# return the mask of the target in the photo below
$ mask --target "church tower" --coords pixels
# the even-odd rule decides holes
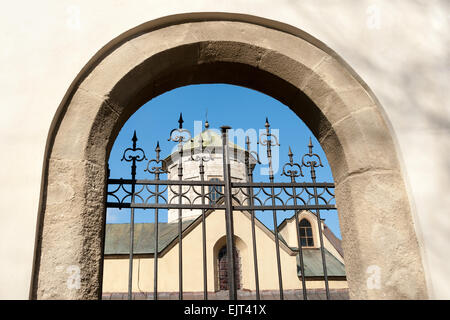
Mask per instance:
[[[199,161],[194,160],[200,157],[207,159],[203,162],[204,168],[204,181],[223,181],[223,157],[222,136],[214,130],[209,129],[209,125],[206,120],[204,131],[199,134],[183,145],[182,163],[183,167],[183,173],[182,180],[187,181],[200,181]],[[230,158],[231,180],[237,182],[243,182],[247,181],[245,158],[247,151],[228,140],[228,145]],[[167,157],[165,161],[167,167],[169,180],[179,180],[178,173],[179,151],[177,150]],[[204,199],[206,204],[216,202],[223,193],[223,187],[216,187],[216,189],[212,187],[205,187],[205,195],[210,191],[209,198]],[[195,192],[191,190],[185,194],[191,203],[196,204],[201,204],[201,187],[196,185]],[[201,213],[201,209],[183,209],[182,216],[183,221],[197,218]],[[168,223],[178,222],[178,209],[168,209]],[[169,187],[168,194],[168,200],[171,203],[178,203],[179,199]],[[252,163],[249,170],[253,170],[256,161],[253,156],[249,154],[250,163]],[[188,200],[183,198],[181,203],[188,203]],[[178,186],[172,190],[178,193]],[[189,188],[185,187],[183,192]],[[200,147],[203,143],[203,148]]]

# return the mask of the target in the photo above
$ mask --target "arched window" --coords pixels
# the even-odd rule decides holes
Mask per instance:
[[[300,238],[301,246],[304,247],[310,247],[314,246],[314,242],[313,238],[312,229],[310,222],[306,219],[302,219],[299,224]]]
[[[227,251],[227,247],[223,246],[219,251],[218,256],[218,276],[219,290],[229,290],[228,279],[228,268]],[[241,283],[240,260],[240,256],[238,251],[235,247],[233,251],[234,253],[234,258],[236,286],[237,289],[241,289]]]
[[[223,194],[223,190],[222,186],[209,186],[209,194],[210,204],[215,204]],[[208,181],[218,182],[221,181],[217,178],[212,178]]]

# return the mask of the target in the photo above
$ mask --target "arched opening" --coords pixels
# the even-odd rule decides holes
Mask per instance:
[[[307,153],[310,138],[324,166],[315,170],[319,182],[334,182],[324,153],[308,128],[289,108],[278,101],[259,92],[241,87],[223,84],[204,84],[181,87],[163,94],[144,104],[123,126],[113,146],[109,161],[109,179],[130,178],[131,163],[121,160],[137,134],[137,147],[143,150],[148,160],[136,163],[136,180],[154,179],[148,168],[156,173],[155,148],[157,144],[159,158],[167,163],[160,164],[168,172],[157,176],[162,182],[170,180],[175,184],[179,179],[177,149],[166,138],[174,126],[178,125],[179,111],[183,109],[183,129],[192,132],[192,140],[183,143],[182,179],[191,183],[200,180],[200,172],[204,172],[204,178],[211,182],[223,182],[223,172],[221,148],[214,150],[214,146],[221,143],[219,127],[225,123],[231,126],[234,133],[229,139],[236,151],[246,149],[245,136],[249,136],[249,144],[255,146],[253,156],[259,155],[262,164],[253,163],[252,178],[254,182],[269,182],[266,160],[266,148],[257,142],[259,133],[265,133],[264,121],[270,120],[271,130],[281,145],[272,147],[274,182],[290,183],[291,178],[282,174],[288,167],[290,151],[295,153],[295,162],[301,162],[302,154]],[[155,239],[155,208],[134,209],[135,255],[131,296],[145,296],[163,298],[167,295],[178,296],[177,270],[168,266],[178,266],[177,246],[164,246],[178,239],[177,229],[178,209],[165,210],[160,207],[158,211],[159,239]],[[214,263],[211,268],[206,261],[207,289],[203,286],[203,266],[197,262],[202,260],[202,230],[203,224],[201,209],[182,209],[181,215],[187,225],[190,219],[193,224],[185,234],[183,241],[183,279],[188,278],[183,285],[186,297],[194,294],[203,296],[203,290],[207,290],[209,300],[221,297],[214,292],[220,289],[220,273],[224,284],[227,270],[218,268],[217,252],[208,251],[209,242],[213,243],[223,235],[224,219],[212,217],[221,214],[213,210],[206,218],[206,256],[214,255]],[[113,207],[117,202],[113,196],[126,197],[126,193],[115,192],[117,185],[110,185],[108,191],[107,224],[105,238],[105,258],[103,274],[103,298],[128,298],[128,265],[123,261],[129,259],[130,209]],[[259,252],[256,271],[252,252],[238,249],[240,259],[247,260],[245,290],[237,293],[256,296],[256,281],[263,300],[267,296],[278,295],[276,244],[274,234],[272,210],[255,210],[255,250]],[[285,297],[289,299],[301,299],[302,279],[299,275],[298,242],[293,210],[276,210],[278,232],[289,248],[285,247],[280,251],[281,271]],[[321,268],[320,245],[313,250],[305,249],[308,274],[305,285],[310,292],[315,291],[309,298],[315,298],[316,294],[326,297],[324,278]],[[343,263],[342,253],[336,252],[326,234],[324,240],[324,248],[334,256],[328,256],[328,272],[335,277],[329,281],[330,299],[338,298],[338,294],[346,292],[344,264],[330,268],[337,254]],[[242,239],[252,247],[252,232],[251,211],[234,210],[233,214],[238,234],[238,246]],[[235,182],[247,182],[245,160],[238,156],[232,159],[231,176]],[[208,184],[204,204],[220,206],[223,201],[216,201],[225,194],[222,186]],[[322,210],[322,222],[340,238],[336,210]],[[189,154],[191,146],[199,146],[201,136],[205,148],[216,153],[201,155],[204,159],[202,171],[199,162],[192,160],[200,157],[199,150],[191,150],[195,153],[193,159]],[[183,201],[189,207],[188,199],[193,203],[201,203],[201,188],[197,186],[197,192],[185,190]],[[178,187],[172,186],[171,195],[159,199],[159,205],[177,202],[177,198],[172,198]],[[235,204],[246,205],[245,195],[235,188]],[[303,167],[304,177],[297,177],[297,182],[310,181],[309,168]],[[144,206],[140,198],[146,199],[150,194],[143,190],[138,192],[136,201]],[[257,205],[266,195],[254,188],[258,200],[252,199]],[[289,195],[283,192],[277,197],[289,205]],[[157,257],[153,255],[156,240],[161,244]],[[241,283],[241,272],[235,272],[239,291]],[[313,213],[309,212],[315,227],[317,222]],[[213,271],[217,273],[213,281],[208,277]],[[309,198],[305,190],[299,197]],[[146,185],[147,189],[154,191],[154,186]],[[129,198],[123,198],[123,203],[129,203]],[[163,183],[158,190],[167,189]],[[142,190],[141,186],[136,186],[136,190]],[[307,213],[299,213],[301,218]],[[147,205],[153,200],[148,198]],[[206,123],[206,105],[208,114]],[[238,263],[235,269],[241,269]],[[340,239],[334,237],[339,244]]]
[[[229,270],[228,271],[227,246],[223,246],[219,251],[217,259],[218,269],[218,284],[219,290],[229,290],[228,276]],[[241,270],[240,266],[241,264],[239,252],[235,247],[233,251],[234,252],[235,274],[237,280],[236,285],[237,289],[242,289],[241,282]]]
[[[400,298],[423,298],[427,296],[422,264],[411,216],[410,206],[391,133],[381,107],[367,86],[338,55],[316,39],[297,29],[276,22],[249,16],[226,14],[193,14],[165,18],[142,25],[122,35],[103,48],[86,66],[72,84],[58,110],[50,130],[45,159],[31,294],[32,298],[98,299],[101,289],[102,255],[106,196],[104,186],[107,175],[106,164],[111,147],[123,123],[145,102],[161,93],[183,85],[201,83],[226,83],[240,85],[264,92],[289,106],[309,127],[320,142],[328,158],[336,185],[336,197],[346,258],[346,268],[351,297],[363,299]],[[80,266],[80,289],[67,288],[65,274],[54,274],[56,266]],[[379,276],[379,287],[367,286],[368,277]],[[373,266],[381,272],[372,275]],[[58,238],[61,233],[65,235],[64,241]],[[60,219],[61,210],[66,218]]]
[[[211,274],[213,281],[213,285],[211,286],[212,292],[216,293],[212,295],[212,299],[224,299],[220,295],[222,291],[227,291],[229,287],[228,278],[228,264],[226,249],[227,249],[226,242],[226,236],[218,238],[211,248],[211,265],[213,266]],[[244,289],[248,289],[250,285],[249,280],[251,278],[250,274],[249,265],[251,259],[249,250],[247,245],[241,237],[235,235],[235,245],[234,249],[235,259],[235,275],[238,280],[238,286],[239,290]],[[228,292],[223,292],[227,295],[228,295]]]

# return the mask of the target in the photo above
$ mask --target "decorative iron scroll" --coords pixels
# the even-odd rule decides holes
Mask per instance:
[[[201,187],[225,186],[222,181],[199,181],[141,180],[121,179],[108,179],[108,185],[112,187],[108,192],[108,198],[107,206],[113,208],[145,208],[152,209],[156,208],[169,209],[223,209],[224,205],[219,201],[215,205],[209,204],[210,197],[213,192],[223,195],[219,188],[205,188],[205,199],[207,204],[201,205]],[[334,184],[330,183],[250,183],[232,182],[233,198],[237,203],[233,203],[233,209],[240,210],[297,210],[322,209],[327,210],[336,209],[335,205]],[[136,200],[131,204],[131,191],[127,188],[135,181],[136,190],[134,195]],[[253,191],[252,199],[255,205],[248,205],[250,198],[248,192],[250,187]],[[319,204],[315,204],[314,187],[317,188]],[[293,190],[295,188],[297,204],[294,204]],[[183,186],[181,194],[174,186]],[[177,202],[179,196],[183,197],[183,203],[179,204]],[[273,205],[269,203],[273,196],[277,202]],[[154,186],[160,186],[159,192],[155,192]],[[168,200],[168,187],[171,192],[171,196]],[[189,197],[188,194],[195,194],[194,198]],[[158,203],[154,200],[159,197]],[[270,189],[274,187],[274,192]]]
[[[194,181],[158,180],[108,179],[108,196],[107,207],[116,208],[145,208],[152,209],[156,208],[169,209],[223,209],[224,205],[218,200],[214,205],[210,204],[212,192],[222,195],[221,189],[224,185],[223,181]],[[334,183],[265,183],[231,182],[233,197],[237,203],[233,203],[233,209],[240,210],[307,210],[318,209],[325,210],[336,209],[335,202]],[[130,201],[132,197],[131,187],[135,184],[134,201]],[[201,195],[201,186],[205,186],[205,194]],[[314,187],[317,191],[317,204],[314,194]],[[177,203],[180,196],[184,199],[181,204]],[[177,190],[176,186],[182,186],[181,193]],[[202,196],[207,204],[201,205]],[[249,187],[254,193],[250,196],[248,191]],[[276,200],[275,204],[271,204],[272,196]],[[294,189],[297,202],[294,205]],[[159,190],[155,192],[155,186],[159,186]],[[171,194],[169,199],[168,194],[169,188]],[[195,195],[194,199],[187,195]],[[248,204],[253,200],[253,205]]]
[[[108,179],[107,206],[112,208],[185,209],[224,209],[224,204],[220,201],[216,201],[211,205],[212,193],[218,193],[222,198],[224,181],[176,180],[160,180],[158,176],[167,172],[167,166],[160,157],[161,150],[158,142],[156,150],[156,158],[149,160],[144,171],[155,175],[155,179]],[[320,156],[312,152],[312,144],[311,139],[308,146],[309,151],[302,156],[300,164],[294,162],[291,147],[288,154],[289,160],[283,167],[281,175],[291,177],[291,182],[231,182],[232,192],[234,201],[232,209],[241,210],[309,210],[316,209],[327,210],[336,209],[335,202],[334,183],[306,182],[296,182],[295,178],[304,177],[303,170],[309,169],[311,181],[316,177],[315,168],[323,167]],[[124,153],[123,159],[127,161],[141,161],[146,160],[145,153],[141,148],[137,148],[133,137],[133,148],[127,148]],[[203,142],[200,138],[202,148],[195,149],[191,159],[199,162],[199,173],[203,174],[203,163],[210,160],[211,156],[203,146]],[[181,151],[181,142],[188,141],[191,137],[188,130],[180,128],[172,130],[171,140],[180,144]],[[266,132],[261,144],[270,145]],[[131,186],[135,185],[134,201],[131,201],[132,197]],[[136,155],[128,155],[132,150]],[[179,203],[180,196],[184,201]],[[200,192],[203,185],[204,193]],[[252,155],[258,155],[252,150]],[[270,202],[275,198],[275,204]],[[178,186],[182,186],[180,193]],[[205,200],[202,205],[202,196]],[[317,193],[315,197],[314,188]]]

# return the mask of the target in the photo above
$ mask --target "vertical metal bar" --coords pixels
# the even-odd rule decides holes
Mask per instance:
[[[227,130],[232,127],[227,126],[221,126],[222,134],[223,162],[224,188],[225,204],[226,232],[227,253],[228,271],[229,293],[230,300],[237,300],[237,293],[236,282],[234,253],[235,249],[234,240],[233,219],[232,204],[231,181],[230,172],[230,166],[228,142],[228,135]]]
[[[135,199],[136,170],[136,162],[146,159],[145,153],[141,148],[137,148],[136,145],[137,140],[136,131],[135,131],[132,139],[133,143],[132,148],[128,148],[124,151],[121,162],[122,161],[132,162],[131,169],[131,206],[133,206]],[[134,242],[134,208],[131,208],[130,213],[130,235],[129,258],[129,267],[128,290],[128,299],[132,300],[132,286],[133,264]],[[132,155],[127,155],[127,152],[135,153]]]
[[[158,208],[155,208],[155,231],[154,248],[155,246],[154,253],[154,295],[153,299],[157,301],[158,289],[158,237],[158,229],[159,225],[158,220],[159,220],[158,213]],[[156,196],[155,203],[159,203],[159,195],[158,197],[159,189],[159,185],[155,185],[155,190]],[[156,180],[159,180],[159,174],[156,174]]]
[[[295,214],[296,230],[298,243],[299,253],[299,259],[301,272],[302,280],[302,284],[303,300],[307,300],[307,292],[305,274],[304,263],[302,246],[300,236],[299,225],[298,212],[299,211],[295,210]],[[293,191],[295,198],[296,194],[295,191]],[[295,190],[295,186],[293,189]],[[294,202],[296,202],[295,199]]]
[[[303,251],[300,237],[299,222],[298,216],[298,212],[296,209],[294,210],[296,229],[297,239],[298,245],[300,266],[302,279],[302,284],[303,300],[307,300],[307,292],[305,274],[304,266]],[[299,172],[291,169],[287,175],[291,177],[291,183],[295,184],[295,177],[303,176],[301,168],[298,164],[294,164],[293,159],[293,154],[289,146],[289,151],[288,155],[290,161],[288,165],[292,167],[297,166],[299,170]],[[294,205],[295,208],[297,205],[297,200],[296,187],[292,186],[292,193]],[[284,167],[283,172],[284,174]]]
[[[299,211],[295,210],[295,219],[297,236],[299,252],[300,267],[301,271],[302,280],[302,284],[303,300],[307,300],[307,292],[305,274],[304,263],[302,246],[300,236],[299,225],[298,212]],[[295,190],[295,186],[293,191],[294,195],[294,200],[296,195],[296,194]],[[296,202],[295,199],[294,202]],[[296,205],[296,203],[293,204]]]
[[[328,280],[327,271],[326,260],[323,241],[322,226],[321,221],[320,210],[316,208],[316,215],[319,232],[320,247],[323,269],[325,285],[326,293],[327,300],[330,300],[330,296]],[[319,204],[317,192],[316,181],[315,167],[322,166],[320,159],[320,157],[312,152],[313,144],[310,138],[309,147],[309,153],[310,157],[315,156],[319,159],[319,164],[315,161],[312,160],[308,163],[310,167],[311,178],[313,183],[314,197],[315,204],[317,205]]]
[[[278,228],[277,221],[276,210],[273,210],[273,218],[275,237],[276,254],[277,262],[277,267],[279,282],[279,290],[280,300],[284,299],[283,287],[282,278],[281,263],[280,258],[279,241]],[[274,187],[271,187],[272,197],[272,205],[275,205],[274,191]],[[271,182],[273,182],[273,179],[271,179]]]
[[[204,300],[208,300],[207,281],[207,267],[206,246],[206,222],[205,209],[202,209],[202,239],[203,261],[203,271],[204,293]],[[200,157],[200,173],[201,181],[204,182],[204,170],[203,159],[204,158]],[[201,188],[201,195],[202,205],[206,204],[205,203],[205,194],[204,185],[202,185]]]
[[[178,210],[178,227],[179,261],[179,300],[183,300],[183,285],[182,262],[182,210],[180,207]],[[181,143],[179,145],[179,155],[180,157],[178,167],[178,176],[180,182],[182,180],[183,172],[182,161],[183,151]],[[182,204],[182,185],[180,184],[178,189],[179,195],[179,204]]]
[[[282,276],[281,263],[279,245],[279,239],[277,218],[277,214],[276,210],[273,210],[273,218],[275,239],[275,243],[277,263],[277,268],[279,283],[279,290],[280,300],[284,299]],[[271,139],[272,135],[269,130],[270,126],[267,117],[265,126],[266,128],[266,136],[267,140],[265,142],[267,146],[267,154],[269,165],[269,179],[270,183],[274,183],[274,177],[273,173],[271,149],[272,143]],[[271,188],[271,192],[272,206],[275,206],[275,191],[273,185]]]
[[[207,283],[207,266],[206,243],[206,209],[202,208],[201,210],[202,214],[202,235],[203,271],[203,282],[204,300],[208,300]],[[211,159],[211,155],[204,157],[206,156],[202,153],[206,150],[204,150],[203,138],[201,133],[199,139],[200,146],[199,150],[199,154],[195,156],[191,154],[191,159],[195,161],[199,161],[199,170],[200,178],[201,182],[204,182],[204,161],[208,161]],[[204,205],[205,203],[205,187],[202,183],[201,188],[201,204]],[[206,130],[209,126],[209,125],[206,121],[205,126]],[[195,188],[193,185],[194,191],[195,193]]]
[[[178,173],[179,181],[181,182],[183,175],[182,159],[183,155],[183,148],[182,143],[187,141],[191,139],[191,135],[189,131],[183,128],[183,120],[181,112],[180,117],[178,121],[179,125],[179,129],[173,129],[170,134],[168,141],[178,142],[179,156],[178,169]],[[182,210],[180,207],[178,210],[178,234],[179,256],[179,300],[183,300],[183,289],[182,258]],[[180,183],[178,190],[178,197],[180,206],[182,203],[182,186]]]
[[[159,243],[158,245],[159,237],[159,212],[158,208],[155,208],[155,225],[154,248],[154,294],[153,299],[157,301],[158,293],[158,257]],[[160,160],[160,151],[161,151],[158,140],[155,150],[156,154],[156,158],[149,161],[147,167],[144,171],[148,171],[149,173],[154,174],[154,179],[158,181],[160,180],[160,174],[167,173],[164,160]],[[155,204],[158,204],[160,195],[159,192],[159,184],[155,184],[155,190],[154,194],[155,198]],[[156,166],[150,167],[151,162],[156,164],[161,163],[160,167]]]
[[[205,214],[206,210],[202,207],[202,242],[203,274],[204,300],[208,300],[207,283],[207,267],[206,244],[206,216]],[[200,148],[200,154],[195,157],[191,155],[191,159],[195,161],[199,161],[199,170],[200,178],[201,182],[204,182],[204,161],[210,161],[210,158],[204,156],[203,153],[204,152],[203,141],[202,135],[200,133],[200,140],[199,138]],[[204,205],[205,203],[205,187],[202,183],[201,188],[201,204]],[[208,123],[206,123],[204,128],[208,128]]]
[[[325,256],[323,240],[322,227],[321,221],[320,210],[316,208],[316,214],[319,232],[319,236],[320,244],[321,254],[323,269],[325,285],[326,293],[327,300],[330,300],[330,296],[328,280],[327,271],[326,260]],[[311,170],[312,180],[314,184],[316,183],[314,166],[311,166]],[[315,203],[317,206],[318,202],[317,191],[315,184],[313,188],[314,190],[314,195]]]
[[[128,291],[128,299],[131,300],[132,298],[132,286],[133,268],[133,264],[134,242],[134,207],[129,210],[131,211],[130,216],[130,236],[129,259],[129,268]],[[132,164],[132,171],[131,200],[132,205],[134,203],[135,185],[136,165],[136,161],[137,160],[133,159]]]
[[[250,210],[251,216],[252,241],[253,251],[254,274],[255,276],[256,300],[260,300],[259,283],[259,276],[257,258],[257,248],[256,244],[255,225],[255,210]],[[249,183],[253,183],[253,174],[250,165],[249,157],[250,155],[250,141],[248,135],[246,138],[246,147],[247,151],[245,155],[246,167],[246,173]],[[253,187],[248,187],[247,191],[249,199],[249,205],[252,206],[254,201],[253,196]]]
[[[133,267],[133,261],[134,241],[134,208],[131,208],[130,223],[130,238],[129,259],[129,269],[128,290],[128,300],[132,300],[132,287]]]

